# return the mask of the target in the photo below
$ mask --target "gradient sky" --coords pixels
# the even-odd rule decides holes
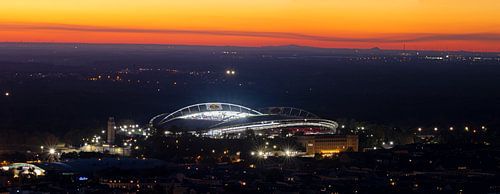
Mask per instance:
[[[380,47],[386,49],[402,49],[404,44],[409,49],[492,51],[500,51],[500,0],[2,0],[0,4],[0,42],[75,42],[98,43],[139,43],[258,46],[267,45],[284,45],[293,44],[324,47],[340,47],[361,48]]]

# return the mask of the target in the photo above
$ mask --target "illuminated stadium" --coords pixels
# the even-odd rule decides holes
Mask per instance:
[[[160,130],[164,130],[168,133],[180,133],[187,132],[201,134],[207,136],[219,136],[227,134],[238,134],[250,130],[261,133],[274,132],[280,132],[285,129],[291,133],[299,132],[310,133],[335,133],[338,126],[336,122],[329,120],[320,118],[314,114],[301,109],[289,107],[272,107],[259,110],[259,111],[239,105],[227,103],[201,103],[185,107],[171,113],[166,113],[155,116],[150,121],[150,125],[155,128]]]

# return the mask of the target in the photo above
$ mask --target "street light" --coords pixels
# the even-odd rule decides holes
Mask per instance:
[[[295,155],[295,151],[288,149],[286,149],[285,152],[285,156],[290,157],[294,156]]]
[[[55,154],[56,150],[54,148],[50,148],[52,149],[49,149],[49,154],[52,154],[50,155]]]

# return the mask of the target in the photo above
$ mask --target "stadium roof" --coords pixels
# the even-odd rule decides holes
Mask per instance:
[[[211,135],[225,133],[235,133],[250,129],[254,130],[279,129],[284,128],[319,128],[328,129],[334,132],[338,126],[336,122],[320,118],[314,114],[304,110],[291,107],[274,107],[262,109],[262,112],[243,106],[229,103],[209,102],[211,103],[201,103],[188,106],[177,110],[171,113],[166,113],[156,116],[150,120],[150,124],[156,128],[179,132],[186,131],[201,131]]]

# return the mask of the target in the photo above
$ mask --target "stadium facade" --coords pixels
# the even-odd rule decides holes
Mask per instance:
[[[208,136],[216,136],[240,134],[249,130],[256,132],[281,132],[284,130],[291,132],[303,132],[306,134],[314,134],[321,133],[332,134],[336,133],[338,125],[335,121],[320,118],[314,114],[304,110],[291,107],[273,107],[262,109],[258,111],[244,106],[228,103],[212,102],[214,103],[203,103],[187,106],[171,113],[166,113],[155,116],[150,121],[150,125],[157,129],[173,133],[181,133],[185,132],[196,133]]]

